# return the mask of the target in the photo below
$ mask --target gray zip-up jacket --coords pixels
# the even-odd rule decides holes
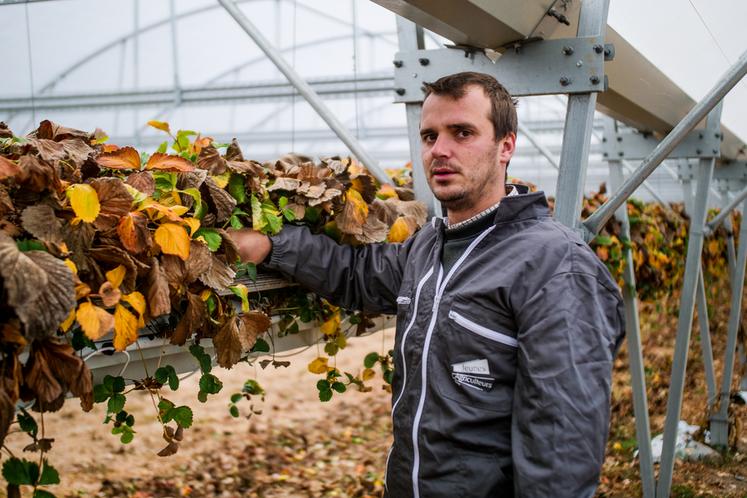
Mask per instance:
[[[613,357],[624,335],[623,306],[618,288],[603,264],[577,235],[550,217],[543,192],[504,198],[494,216],[494,224],[477,237],[445,275],[440,262],[444,222],[436,218],[403,244],[376,244],[359,247],[343,246],[324,236],[313,236],[306,228],[288,227],[272,238],[273,248],[267,267],[282,271],[322,296],[346,308],[397,315],[392,407],[394,442],[387,464],[387,494],[391,497],[589,497],[595,492],[604,455],[609,421],[610,388]]]

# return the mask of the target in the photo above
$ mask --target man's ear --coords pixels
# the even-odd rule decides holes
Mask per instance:
[[[516,141],[516,133],[510,132],[504,137],[499,141],[498,148],[498,159],[499,163],[503,165],[507,165],[512,157],[515,151]]]

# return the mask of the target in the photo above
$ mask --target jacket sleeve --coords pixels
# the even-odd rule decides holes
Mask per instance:
[[[590,497],[594,495],[605,454],[609,423],[611,374],[614,356],[624,334],[623,308],[619,292],[600,283],[594,275],[568,272],[553,276],[542,288],[526,301],[516,315],[519,345],[512,422],[512,447],[514,470],[515,495],[521,497]]]
[[[302,285],[335,304],[345,308],[377,313],[396,314],[396,298],[402,279],[407,253],[414,237],[402,244],[372,244],[361,246],[340,245],[326,235],[314,235],[305,227],[289,225],[271,239],[273,246],[270,259],[264,263],[264,267],[282,272]]]

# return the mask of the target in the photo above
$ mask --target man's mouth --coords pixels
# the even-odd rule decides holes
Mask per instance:
[[[431,169],[431,174],[434,179],[443,180],[450,178],[457,173],[456,170],[446,167],[436,167]]]

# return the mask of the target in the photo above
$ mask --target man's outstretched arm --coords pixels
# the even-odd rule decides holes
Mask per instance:
[[[265,268],[279,271],[291,277],[300,284],[336,304],[348,309],[355,309],[378,313],[395,313],[397,292],[401,284],[407,253],[413,237],[403,244],[372,244],[356,247],[339,244],[325,235],[314,235],[305,227],[286,225],[278,235],[270,237],[249,229],[232,231],[231,236],[238,247],[242,262],[262,263]]]

